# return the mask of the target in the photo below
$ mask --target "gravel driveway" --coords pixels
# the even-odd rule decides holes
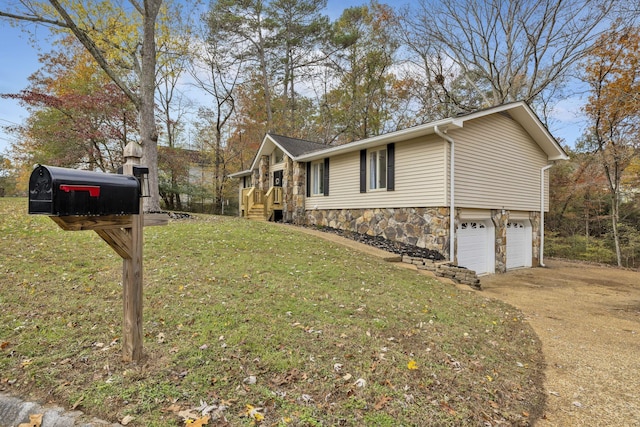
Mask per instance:
[[[537,426],[640,426],[640,272],[548,259],[546,268],[523,269],[481,278],[483,294],[506,302],[522,310],[543,343],[543,350],[547,364],[545,386],[548,393],[546,415]]]

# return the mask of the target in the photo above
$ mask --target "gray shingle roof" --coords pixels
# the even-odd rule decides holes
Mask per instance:
[[[294,157],[329,148],[330,146],[320,143],[299,139],[269,133],[269,136],[287,152]]]

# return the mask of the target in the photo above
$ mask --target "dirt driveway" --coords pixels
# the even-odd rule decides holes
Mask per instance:
[[[543,350],[547,364],[545,386],[548,393],[546,419],[540,421],[537,426],[640,426],[640,273],[617,269],[548,259],[546,268],[523,269],[481,278],[483,294],[502,300],[522,310],[543,343]]]

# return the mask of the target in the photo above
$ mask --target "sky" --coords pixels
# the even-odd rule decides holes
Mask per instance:
[[[47,29],[36,25],[30,25],[29,30],[40,49],[38,51],[29,40],[30,35],[19,28],[12,27],[6,19],[0,17],[0,94],[20,92],[28,86],[28,77],[40,68],[38,57],[39,53],[47,53],[50,49]],[[578,98],[568,98],[561,101],[556,107],[554,114],[555,122],[549,131],[558,139],[562,139],[564,144],[573,146],[577,138],[581,135],[583,126],[580,110],[583,101]],[[0,98],[0,154],[6,153],[11,142],[16,142],[16,137],[6,132],[3,127],[22,124],[28,116],[27,112],[17,101]],[[337,18],[343,10],[349,7],[368,3],[368,0],[328,0],[328,7],[327,14],[333,19]]]

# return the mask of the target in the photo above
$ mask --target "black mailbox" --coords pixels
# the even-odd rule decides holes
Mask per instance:
[[[140,185],[138,179],[134,176],[103,173],[48,166],[38,165],[31,174],[29,182],[29,214],[42,214],[52,216],[90,215],[116,215],[139,214]]]

